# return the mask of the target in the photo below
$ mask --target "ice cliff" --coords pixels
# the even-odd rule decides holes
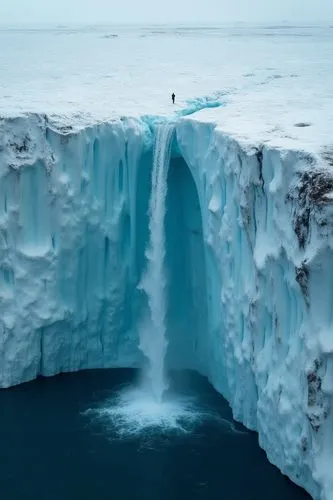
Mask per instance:
[[[168,177],[166,236],[168,367],[195,369],[208,376],[214,385],[230,402],[235,418],[256,431],[269,459],[294,481],[304,487],[316,498],[326,500],[333,498],[333,431],[331,410],[333,390],[333,253],[333,159],[328,150],[322,156],[279,147],[244,144],[213,124],[185,117],[177,120]],[[0,385],[5,388],[39,376],[96,367],[139,366],[144,362],[138,348],[138,333],[147,306],[139,285],[145,263],[145,252],[148,236],[148,208],[155,127],[153,118],[126,119],[74,129],[56,126],[45,117],[33,115],[0,120]]]

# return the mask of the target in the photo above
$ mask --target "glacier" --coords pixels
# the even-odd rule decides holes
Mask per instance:
[[[245,141],[201,114],[175,118],[167,183],[165,226],[166,369],[192,369],[202,373],[229,402],[235,418],[258,432],[260,445],[266,452],[269,460],[316,499],[333,499],[332,448],[333,343],[331,331],[333,275],[331,267],[333,243],[331,227],[333,220],[333,152],[306,152],[300,148]],[[140,284],[145,271],[147,245],[149,241],[149,206],[154,148],[158,126],[165,118],[156,116],[126,117],[78,127],[60,124],[43,115],[31,114],[0,119],[0,323],[1,357],[0,384],[3,389],[45,375],[91,368],[124,367],[142,367],[146,361],[140,347],[140,332],[147,310],[147,297]]]

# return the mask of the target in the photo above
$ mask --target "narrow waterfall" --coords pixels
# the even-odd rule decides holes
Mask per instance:
[[[148,374],[150,381],[153,395],[156,401],[161,402],[163,398],[163,393],[168,387],[164,365],[167,346],[165,321],[166,311],[166,305],[165,290],[166,280],[164,267],[165,251],[165,229],[164,225],[166,208],[167,177],[170,159],[174,125],[169,122],[158,126],[156,134],[152,176],[152,187],[149,211],[149,243],[146,251],[147,265],[146,270],[140,285],[140,289],[144,290],[148,298],[149,316],[140,333],[140,348],[148,359]]]

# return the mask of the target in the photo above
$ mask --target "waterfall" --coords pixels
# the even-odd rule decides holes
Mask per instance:
[[[165,251],[165,229],[164,224],[166,208],[167,178],[174,128],[174,124],[166,123],[157,126],[152,175],[152,186],[149,210],[149,243],[146,251],[147,265],[140,287],[146,294],[148,299],[149,315],[148,320],[141,329],[140,336],[140,348],[149,361],[148,373],[154,398],[158,403],[162,401],[164,391],[168,388],[164,365],[167,346],[165,318],[166,314],[166,303],[165,292],[166,280],[164,267]]]

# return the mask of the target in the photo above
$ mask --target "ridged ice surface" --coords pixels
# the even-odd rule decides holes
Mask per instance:
[[[333,357],[333,297],[332,248],[333,201],[331,85],[333,44],[327,30],[311,31],[292,32],[278,30],[273,36],[234,34],[163,34],[162,39],[171,39],[165,60],[151,38],[161,40],[160,35],[145,34],[150,43],[134,38],[93,38],[95,44],[125,44],[132,55],[130,84],[98,86],[92,92],[95,71],[87,72],[83,61],[75,61],[76,69],[63,80],[62,68],[68,68],[66,53],[76,54],[81,42],[97,33],[65,34],[78,40],[58,44],[64,66],[57,67],[59,53],[53,51],[51,69],[34,56],[13,67],[10,51],[1,52],[1,67],[11,67],[2,86],[13,94],[1,93],[1,111],[8,116],[0,121],[0,385],[6,387],[44,375],[87,368],[146,365],[147,360],[140,349],[140,329],[149,311],[147,296],[139,285],[147,267],[146,249],[149,245],[149,202],[151,198],[153,150],[156,139],[157,114],[172,115],[175,129],[167,180],[165,224],[165,290],[166,368],[192,368],[204,373],[231,404],[235,418],[258,432],[260,443],[273,463],[318,499],[333,499],[333,437],[332,433]],[[32,75],[30,62],[50,71],[45,77],[53,92],[42,94]],[[149,68],[144,71],[148,87],[143,90],[135,70],[149,45],[159,63],[144,54]],[[107,75],[106,62],[114,61],[108,51],[86,53]],[[164,101],[177,84],[182,95],[176,108]],[[12,49],[21,50],[20,33],[1,33],[0,37],[13,37]],[[57,107],[60,117],[35,114],[14,117],[24,110],[54,113]],[[39,48],[50,56],[50,45],[38,43]],[[112,417],[124,418],[118,404]],[[125,406],[141,402],[126,399],[119,402]],[[116,117],[104,122],[97,119],[112,114]],[[64,93],[63,82],[74,85]],[[172,59],[183,61],[188,50],[185,67]],[[85,86],[79,76],[88,75]],[[201,60],[203,70],[194,72]],[[190,117],[183,116],[205,108]],[[195,43],[199,51],[189,50]]]

